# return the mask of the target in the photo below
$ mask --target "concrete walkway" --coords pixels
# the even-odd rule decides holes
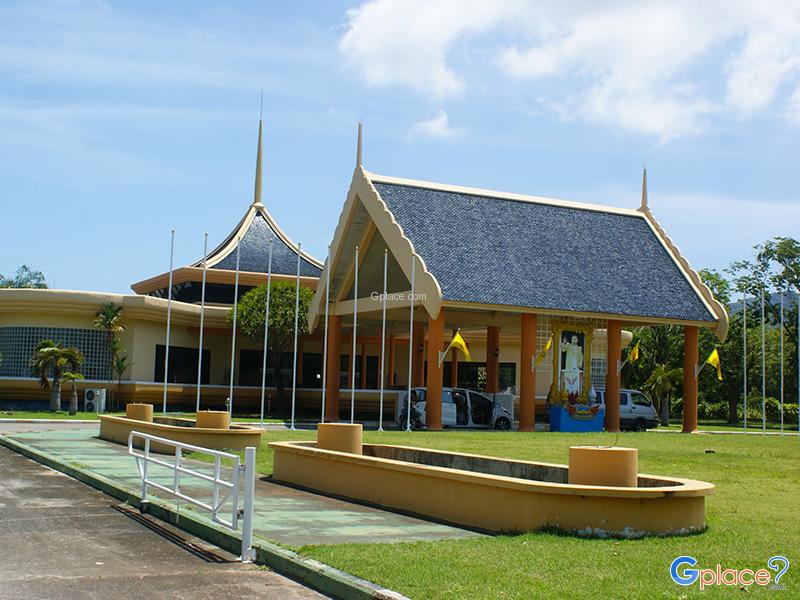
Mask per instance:
[[[254,534],[296,548],[310,544],[368,543],[404,542],[474,537],[480,535],[473,532],[298,490],[262,479],[257,481],[254,521]],[[54,429],[7,433],[8,437],[58,458],[62,461],[103,476],[128,489],[139,491],[140,481],[134,458],[128,456],[126,447],[97,439],[97,428],[69,428],[59,427]],[[182,491],[204,500],[210,500],[210,487],[199,480],[182,476]],[[151,465],[150,477],[164,485],[172,485],[172,472],[165,468]],[[194,468],[211,474],[211,465],[192,460]],[[154,495],[175,502],[167,496],[154,491]],[[189,506],[182,502],[180,510],[190,510]]]
[[[0,563],[0,598],[9,600],[135,598],[145,599],[186,598],[213,600],[235,600],[254,597],[279,600],[324,598],[317,593],[275,573],[237,562],[236,557],[162,522],[151,519],[121,505],[104,494],[7,449],[0,446],[0,545],[3,549],[3,559]]]

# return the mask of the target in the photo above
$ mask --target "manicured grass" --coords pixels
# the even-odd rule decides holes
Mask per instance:
[[[640,472],[707,480],[717,485],[716,494],[706,499],[708,531],[696,536],[624,540],[582,539],[541,532],[519,535],[424,543],[311,546],[300,549],[304,554],[416,598],[676,598],[701,596],[697,585],[682,589],[669,578],[669,565],[675,557],[687,554],[695,557],[702,567],[763,568],[770,557],[780,553],[794,563],[780,581],[787,586],[786,598],[800,595],[800,576],[796,567],[800,552],[800,438],[781,437],[688,435],[648,433],[622,433],[616,443],[639,448]],[[565,464],[570,444],[614,444],[615,434],[521,434],[513,432],[366,432],[364,441],[419,446]],[[273,456],[266,445],[268,441],[314,439],[314,432],[269,431],[258,454],[259,472],[270,474]],[[706,588],[704,597],[727,597],[739,590]],[[750,592],[766,592],[758,586],[751,586]]]
[[[74,415],[69,415],[67,411],[58,411],[54,412],[46,411],[28,411],[6,410],[0,410],[0,418],[15,419],[48,419],[71,420],[94,420],[98,418],[97,413],[91,412],[79,412]],[[125,414],[123,413],[106,413],[109,414]]]

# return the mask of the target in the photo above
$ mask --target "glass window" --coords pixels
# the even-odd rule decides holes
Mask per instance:
[[[448,390],[443,390],[442,397],[443,404],[444,403],[453,403],[452,391]]]
[[[621,392],[620,395],[620,405],[623,406],[627,406],[628,404],[628,393],[626,392]]]
[[[631,394],[633,404],[640,406],[650,407],[651,403],[649,399],[642,393],[637,392]]]
[[[197,383],[198,349],[174,346],[170,346],[168,373],[169,383]],[[166,352],[166,345],[156,345],[154,372],[154,382],[164,382],[164,363]],[[201,384],[209,384],[210,351],[203,349],[203,367],[201,375]]]

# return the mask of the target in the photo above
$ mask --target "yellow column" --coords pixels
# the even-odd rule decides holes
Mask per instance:
[[[488,326],[487,331],[486,360],[486,382],[485,391],[489,393],[494,393],[498,391],[499,385],[499,357],[500,335],[500,328],[496,326]]]
[[[438,361],[438,354],[443,349],[444,333],[444,309],[440,309],[437,319],[429,319],[428,325],[427,362],[427,390],[426,413],[426,425],[428,429],[441,430],[443,374],[443,370]]]
[[[536,376],[533,364],[536,355],[537,317],[533,314],[521,314],[520,383],[520,402],[519,431],[535,431],[536,382]]]
[[[620,432],[620,375],[617,366],[621,356],[621,322],[616,320],[609,320],[607,326],[607,367],[605,397],[605,431]]]
[[[684,326],[684,367],[683,390],[683,432],[690,433],[697,430],[698,390],[698,383],[696,371],[698,363],[698,328],[694,326]]]
[[[424,351],[425,335],[424,323],[415,321],[413,327],[413,347],[409,350],[413,352],[412,373],[412,386],[419,387],[424,385],[424,373],[423,371],[425,359]]]

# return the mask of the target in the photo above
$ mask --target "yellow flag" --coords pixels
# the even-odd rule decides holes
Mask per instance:
[[[705,363],[711,364],[716,370],[717,374],[717,378],[721,381],[723,380],[720,357],[716,348],[711,352]]]
[[[460,330],[458,330],[452,339],[450,343],[444,352],[445,355],[451,348],[455,348],[462,351],[464,355],[467,362],[471,362],[471,357],[468,349],[466,344],[464,340],[460,334]]]
[[[537,356],[535,360],[535,366],[538,366],[544,359],[552,344],[553,338],[552,333],[544,347]]]
[[[639,343],[637,340],[637,342],[633,348],[630,352],[629,357],[629,361],[632,363],[638,360],[639,358]]]

